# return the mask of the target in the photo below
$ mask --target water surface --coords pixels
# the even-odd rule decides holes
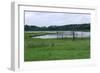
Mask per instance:
[[[54,38],[68,38],[66,37],[72,38],[74,33],[75,38],[76,37],[80,37],[78,38],[85,37],[83,38],[88,37],[90,37],[90,32],[78,31],[73,31],[75,32],[71,31],[58,31],[58,32],[51,34],[42,35],[33,37],[31,38],[38,38],[45,39],[49,38],[47,39]]]

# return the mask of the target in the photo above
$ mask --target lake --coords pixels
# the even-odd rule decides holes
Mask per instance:
[[[80,31],[74,31],[74,34],[73,31],[55,31],[55,34],[53,31],[53,34],[49,34],[36,36],[32,37],[33,38],[47,39],[54,38],[68,38],[66,37],[71,38],[73,37],[73,33],[75,37],[79,38],[84,37],[85,38],[90,37],[90,32]],[[44,32],[45,32],[45,31],[44,30]],[[47,31],[46,30],[46,32],[47,32]],[[48,32],[49,32],[49,31],[48,30]]]

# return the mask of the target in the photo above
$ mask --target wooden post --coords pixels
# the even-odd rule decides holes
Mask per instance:
[[[73,41],[75,38],[75,31],[72,31],[73,37]]]
[[[75,37],[75,27],[73,25],[73,32],[72,30],[73,39],[74,41]]]
[[[58,30],[57,33],[57,40],[59,38],[58,35]]]

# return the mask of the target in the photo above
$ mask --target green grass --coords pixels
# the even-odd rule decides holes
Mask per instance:
[[[35,32],[29,33],[25,32],[24,35],[25,35],[24,40],[25,40],[24,45],[25,48],[24,51],[25,49],[24,54],[24,60],[27,61],[35,61],[50,60],[57,60],[72,59],[83,59],[90,58],[90,39],[88,38],[78,38],[74,40],[70,39],[72,38],[57,39],[46,39],[32,38],[31,36],[37,35],[38,34],[40,35],[47,34],[47,32]]]

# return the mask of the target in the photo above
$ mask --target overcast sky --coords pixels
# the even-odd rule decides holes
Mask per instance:
[[[31,12],[27,11],[26,13],[25,11],[25,24],[30,25],[32,25],[41,26],[39,27],[43,26],[47,26],[56,25],[57,26],[71,24],[77,24],[86,23],[90,23],[90,14],[78,14],[72,13],[74,14],[70,13],[58,13],[44,12]]]

